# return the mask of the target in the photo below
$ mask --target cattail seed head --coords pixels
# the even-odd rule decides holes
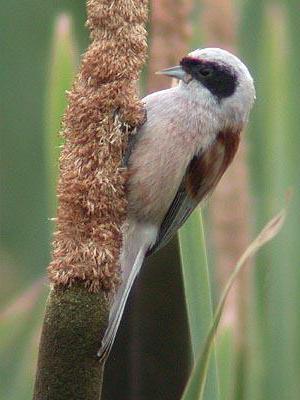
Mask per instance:
[[[58,200],[57,227],[54,237],[52,260],[48,268],[50,281],[55,285],[70,285],[80,279],[92,291],[104,290],[113,291],[120,282],[120,273],[119,256],[122,242],[121,227],[126,216],[127,204],[124,191],[126,180],[126,171],[122,166],[122,155],[128,139],[128,132],[143,121],[144,111],[137,95],[136,81],[146,56],[146,33],[144,25],[147,17],[147,0],[121,0],[114,2],[107,0],[89,0],[88,5],[88,18],[87,25],[90,29],[92,42],[82,60],[80,71],[68,96],[68,105],[63,122],[63,134],[65,141],[60,158],[60,173],[57,191]]]

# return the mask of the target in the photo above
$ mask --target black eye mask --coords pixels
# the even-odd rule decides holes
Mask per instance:
[[[190,57],[186,57],[181,60],[180,64],[184,71],[189,74],[195,79],[199,81],[215,96],[220,100],[227,97],[233,95],[238,84],[238,80],[236,75],[232,69],[228,66],[211,61],[201,60],[194,58]]]

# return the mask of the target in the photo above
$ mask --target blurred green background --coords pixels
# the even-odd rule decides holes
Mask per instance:
[[[297,238],[300,234],[300,136],[298,130],[300,123],[299,101],[300,77],[300,3],[295,0],[202,1],[154,0],[149,25],[149,58],[141,79],[141,94],[170,85],[169,81],[154,81],[153,70],[173,65],[187,50],[208,45],[209,30],[215,38],[210,41],[222,44],[223,36],[219,24],[229,24],[233,12],[235,24],[233,36],[224,40],[225,46],[236,49],[249,68],[255,80],[257,99],[247,131],[247,156],[235,166],[248,171],[250,181],[236,189],[246,194],[250,204],[245,220],[251,238],[283,204],[287,190],[292,189],[292,198],[284,230],[272,243],[262,250],[255,261],[256,267],[244,275],[239,296],[233,297],[228,305],[227,315],[231,316],[220,331],[217,343],[220,394],[214,394],[212,373],[208,382],[205,400],[297,400],[300,396],[300,249]],[[70,88],[72,77],[78,67],[80,57],[88,43],[88,33],[84,26],[86,14],[84,1],[28,0],[21,2],[0,0],[1,53],[0,72],[1,198],[0,288],[0,399],[12,400],[31,399],[39,335],[48,288],[44,278],[50,250],[50,240],[53,224],[49,219],[55,216],[54,187],[59,140],[57,133],[65,104],[64,91]],[[173,240],[163,251],[148,260],[131,296],[123,323],[107,367],[104,388],[104,399],[179,399],[185,383],[192,360],[187,314],[177,241]],[[209,269],[214,301],[219,297],[224,280],[219,278],[224,255],[214,242],[214,230],[218,229],[211,206],[205,212]],[[237,240],[233,225],[225,224],[222,228],[230,242]],[[238,194],[222,212],[239,208]],[[172,38],[171,54],[164,41]],[[220,23],[217,19],[220,7],[224,10]],[[240,315],[244,324],[235,324]],[[197,260],[203,266],[203,256]],[[238,250],[234,260],[242,253]]]

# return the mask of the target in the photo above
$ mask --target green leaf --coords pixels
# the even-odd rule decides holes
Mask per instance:
[[[229,400],[234,399],[234,393],[236,388],[234,387],[235,381],[235,377],[237,364],[236,343],[236,339],[234,329],[230,326],[224,326],[220,327],[218,334],[216,338],[216,346],[217,360],[219,381],[220,391],[220,400]]]
[[[39,339],[43,310],[48,289],[45,284],[45,279],[38,279],[27,289],[2,310],[0,310],[0,374],[1,378],[0,393],[0,398],[8,400],[26,400],[31,398],[32,384],[35,372]]]
[[[211,287],[210,282],[208,264],[205,246],[205,240],[201,215],[200,210],[196,210],[180,230],[179,233],[179,240],[185,295],[193,357],[194,363],[199,358],[199,351],[203,344],[208,333],[208,329],[212,322],[213,313]],[[209,377],[206,391],[207,397],[216,400],[219,395],[216,360],[214,359],[209,372]]]
[[[256,331],[257,341],[255,349],[260,347],[260,351],[253,352],[251,368],[255,371],[254,361],[265,372],[260,375],[260,395],[257,399],[298,399],[300,387],[299,380],[299,308],[299,247],[296,243],[300,233],[299,226],[299,170],[299,121],[295,127],[294,122],[299,113],[294,106],[298,107],[299,74],[295,68],[295,52],[291,45],[292,37],[290,30],[290,14],[286,2],[266,3],[263,23],[262,42],[260,52],[260,77],[261,81],[259,110],[261,121],[261,130],[257,132],[259,139],[252,145],[255,149],[260,148],[262,153],[260,159],[261,167],[253,179],[261,182],[260,204],[257,205],[257,218],[259,222],[277,208],[278,200],[290,185],[295,188],[295,200],[280,240],[272,243],[268,251],[263,251],[257,259],[257,264],[263,267],[256,270],[256,314],[257,322]],[[265,269],[266,265],[273,265],[271,270]],[[250,392],[247,398],[252,399],[254,394]]]
[[[49,193],[48,197],[49,207],[49,216],[52,217],[55,215],[56,205],[56,184],[58,172],[58,161],[62,139],[59,135],[62,117],[67,105],[66,96],[66,92],[71,86],[77,65],[76,54],[76,48],[72,34],[71,25],[71,17],[64,13],[57,17],[55,23],[53,41],[50,60],[47,90],[45,113],[45,147],[48,176],[48,187]]]
[[[231,288],[233,285],[238,274],[246,263],[262,246],[276,236],[283,225],[285,218],[285,210],[282,210],[279,214],[274,217],[264,228],[257,237],[246,250],[237,263],[231,275],[222,295],[214,316],[213,322],[203,348],[203,350],[197,362],[191,375],[182,398],[182,400],[204,400],[204,391],[209,363],[209,359],[213,349],[215,335],[220,321],[226,300]]]

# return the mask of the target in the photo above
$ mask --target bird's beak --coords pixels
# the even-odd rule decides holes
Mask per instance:
[[[176,66],[174,67],[168,68],[161,71],[156,72],[156,74],[165,75],[172,77],[173,77],[180,80],[184,80],[184,79],[186,75],[185,71],[183,70],[181,66]]]

